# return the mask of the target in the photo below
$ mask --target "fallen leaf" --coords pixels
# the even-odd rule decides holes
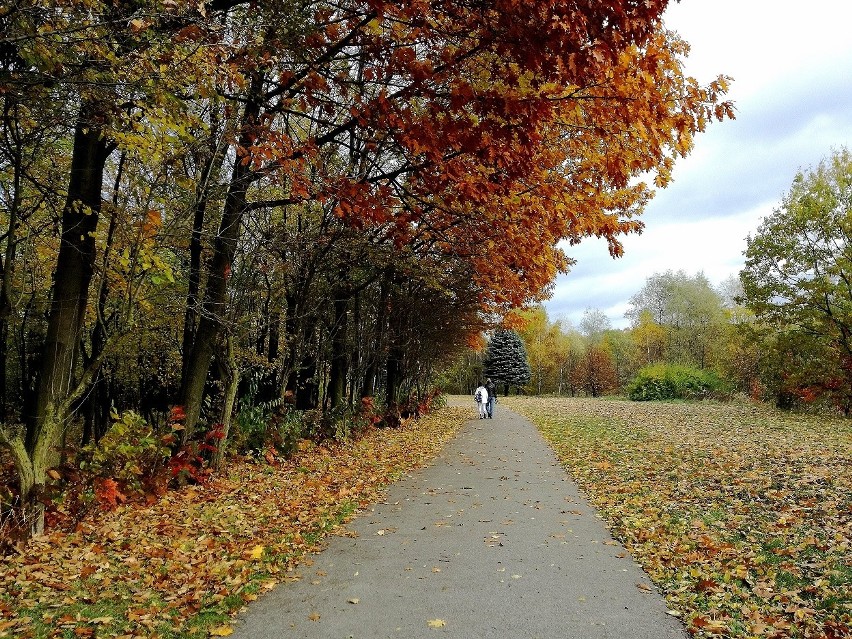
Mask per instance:
[[[433,628],[438,628],[446,626],[445,620],[441,619],[434,619],[432,620],[428,620],[427,623],[428,627]]]
[[[321,615],[317,612],[312,612],[309,616],[308,614],[308,619],[312,621],[318,621],[321,617]]]
[[[209,633],[210,636],[219,637],[230,636],[233,632],[233,628],[229,625],[222,625],[224,626],[219,626],[210,630]]]

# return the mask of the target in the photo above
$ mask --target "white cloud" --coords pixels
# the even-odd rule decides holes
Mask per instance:
[[[714,285],[741,271],[746,243],[746,237],[756,229],[762,217],[771,212],[773,204],[768,202],[758,207],[732,216],[694,220],[687,220],[651,227],[641,235],[625,238],[625,257],[614,260],[608,256],[605,242],[593,240],[573,248],[572,252],[578,262],[572,272],[559,278],[554,294],[546,305],[550,317],[567,319],[577,325],[586,307],[599,308],[605,312],[615,327],[623,327],[628,324],[623,315],[629,306],[629,298],[641,289],[649,277],[657,273],[682,270],[691,275],[701,270]]]
[[[702,270],[714,285],[741,270],[747,235],[755,233],[761,218],[779,204],[797,172],[815,165],[835,148],[852,145],[852,42],[847,33],[852,20],[852,3],[829,0],[813,0],[806,7],[788,0],[687,0],[669,5],[665,24],[680,33],[693,47],[685,69],[704,83],[723,73],[735,78],[730,97],[736,102],[737,120],[713,124],[697,138],[695,151],[676,166],[672,186],[658,193],[642,217],[647,227],[643,235],[624,238],[625,258],[611,260],[603,241],[589,240],[566,251],[579,261],[570,274],[558,278],[552,299],[545,305],[551,317],[563,317],[577,323],[587,306],[605,311],[615,326],[627,325],[623,317],[630,297],[655,273],[682,269],[691,275]]]

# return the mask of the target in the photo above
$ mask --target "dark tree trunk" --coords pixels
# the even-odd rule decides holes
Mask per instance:
[[[280,324],[281,319],[280,312],[269,312],[268,323],[268,327],[266,331],[267,337],[267,342],[266,360],[270,366],[261,380],[258,390],[258,400],[261,402],[269,402],[280,398],[280,381],[278,375],[278,368],[275,364],[279,354]]]
[[[186,383],[190,359],[189,355],[194,339],[199,313],[198,309],[201,278],[201,260],[203,245],[202,240],[203,228],[208,206],[210,191],[214,175],[218,175],[226,155],[218,147],[215,131],[211,135],[207,158],[202,169],[199,184],[196,190],[192,231],[190,243],[190,259],[182,345],[183,360],[182,367],[182,385]]]
[[[347,299],[339,293],[333,303],[334,313],[333,333],[331,337],[331,356],[328,389],[329,404],[332,410],[337,408],[344,404],[347,373],[348,372],[347,339],[348,326],[347,319]]]
[[[381,281],[378,304],[376,315],[376,321],[373,334],[374,347],[364,374],[364,380],[361,392],[361,397],[371,397],[375,395],[382,345],[386,342],[387,332],[387,315],[391,286],[391,273],[389,269]]]
[[[318,407],[319,401],[319,390],[317,357],[311,344],[314,340],[314,336],[316,321],[307,319],[305,329],[304,353],[296,374],[297,383],[296,392],[296,400],[295,407],[300,410],[312,410]]]
[[[42,421],[49,405],[54,405],[63,399],[69,390],[86,308],[95,259],[95,232],[101,207],[104,166],[109,153],[108,146],[95,123],[96,105],[84,104],[76,127],[67,199],[63,210],[61,240],[55,272],[50,313],[39,375],[34,419],[29,430],[28,450],[32,451],[43,426]]]
[[[242,221],[246,206],[246,192],[253,178],[249,158],[238,156],[234,166],[219,228],[207,270],[207,279],[201,314],[190,350],[185,355],[187,359],[179,402],[184,408],[185,416],[184,443],[192,436],[200,416],[205,384],[217,341],[224,321],[227,304],[227,288],[239,238]],[[252,127],[256,124],[260,109],[257,101],[249,101],[245,108],[241,124],[240,148],[249,149],[253,143]],[[255,77],[253,90],[250,95],[257,95],[260,88],[260,79]]]
[[[386,396],[387,404],[389,408],[398,404],[399,398],[399,393],[402,382],[403,362],[403,354],[401,350],[397,345],[392,343],[389,349],[387,361]]]
[[[69,397],[79,342],[82,331],[95,258],[95,232],[101,207],[104,166],[111,149],[97,124],[100,120],[97,104],[87,102],[82,105],[75,131],[67,198],[63,209],[61,239],[52,289],[50,312],[36,390],[34,414],[30,416],[25,445],[31,466],[26,475],[31,485],[21,487],[24,501],[32,499],[44,485],[47,470],[55,459]],[[33,528],[35,532],[43,531],[43,509],[39,509]]]

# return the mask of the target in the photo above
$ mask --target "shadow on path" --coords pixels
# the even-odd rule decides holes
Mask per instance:
[[[530,422],[498,405],[493,419],[472,419],[429,467],[415,472],[390,488],[386,501],[360,514],[348,527],[357,538],[333,538],[327,550],[315,556],[311,566],[301,565],[299,582],[281,585],[253,605],[236,621],[234,637],[241,639],[288,638],[357,639],[434,637],[554,639],[559,638],[684,639],[688,636],[678,620],[666,614],[665,603],[624,549],[615,541],[557,462],[556,457]],[[472,417],[476,407],[470,399]]]

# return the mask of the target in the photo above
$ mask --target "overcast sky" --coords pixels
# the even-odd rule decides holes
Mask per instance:
[[[685,69],[704,84],[723,73],[735,79],[728,95],[736,104],[736,120],[710,124],[706,132],[697,136],[694,152],[676,165],[673,184],[658,192],[644,212],[645,232],[624,238],[625,256],[614,261],[607,253],[605,242],[592,239],[566,250],[578,262],[571,272],[558,278],[553,296],[545,305],[550,319],[566,319],[577,325],[586,308],[602,309],[616,328],[629,325],[624,316],[630,297],[641,289],[649,276],[667,271],[703,272],[714,285],[741,271],[747,235],[755,233],[761,219],[778,206],[797,172],[812,167],[837,148],[852,145],[852,3],[847,0],[815,0],[805,3],[782,0],[686,0],[671,3],[665,15],[667,27],[678,32],[692,47]]]

